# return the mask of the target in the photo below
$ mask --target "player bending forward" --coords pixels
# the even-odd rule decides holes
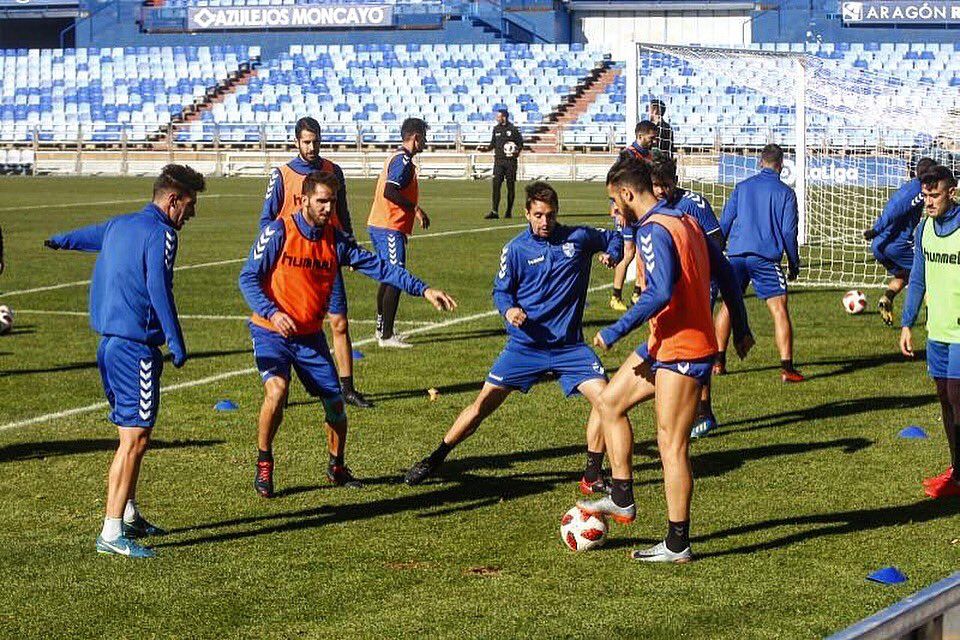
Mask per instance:
[[[97,362],[106,396],[111,408],[108,419],[118,427],[119,444],[109,471],[104,525],[95,545],[97,552],[139,558],[153,558],[156,552],[135,542],[135,537],[164,535],[164,531],[148,522],[138,511],[136,493],[141,464],[158,414],[163,361],[159,346],[167,343],[175,368],[184,365],[187,355],[173,295],[173,268],[178,246],[177,232],[194,216],[197,193],[205,189],[204,177],[189,167],[171,164],[164,167],[154,184],[152,201],[139,212],[120,216],[101,223],[51,237],[44,243],[48,248],[98,252],[90,290],[90,324],[101,337],[97,352]]]
[[[394,286],[413,296],[423,296],[439,310],[455,310],[456,302],[443,291],[432,289],[401,267],[395,266],[358,247],[354,241],[328,223],[335,214],[340,183],[333,173],[313,172],[304,179],[302,186],[302,210],[267,225],[253,246],[239,277],[240,290],[253,312],[250,325],[256,363],[264,385],[265,395],[258,422],[258,456],[254,487],[262,497],[272,497],[274,492],[272,442],[282,420],[292,367],[310,394],[321,398],[325,414],[329,456],[327,478],[336,485],[357,488],[361,486],[344,463],[347,422],[341,387],[322,329],[322,322],[341,266],[350,266],[371,278]]]
[[[599,254],[600,262],[610,268],[621,259],[622,239],[618,232],[579,226],[564,226],[557,223],[559,204],[556,191],[545,182],[534,182],[526,188],[526,217],[530,225],[503,248],[493,290],[494,303],[504,319],[508,336],[507,344],[494,364],[478,396],[473,403],[462,411],[435,451],[412,467],[404,477],[408,485],[417,485],[433,473],[454,447],[472,434],[489,415],[499,407],[515,389],[525,393],[546,373],[556,373],[566,396],[582,393],[593,406],[587,425],[587,463],[579,488],[585,494],[609,491],[601,473],[604,448],[597,405],[607,382],[601,361],[583,339],[582,320],[593,254]]]
[[[697,411],[701,388],[708,383],[717,348],[710,305],[710,280],[713,273],[732,315],[736,352],[743,358],[753,344],[742,296],[729,263],[692,217],[669,208],[654,196],[650,168],[644,163],[628,160],[616,163],[607,176],[607,187],[626,225],[632,225],[641,251],[643,289],[640,299],[617,323],[600,331],[594,338],[594,345],[605,350],[647,320],[650,325],[650,339],[627,358],[601,395],[600,407],[603,437],[612,470],[611,495],[592,501],[579,501],[578,506],[588,513],[609,515],[622,524],[632,522],[636,515],[632,478],[633,433],[627,412],[636,405],[655,397],[658,446],[663,468],[669,522],[666,540],[650,548],[633,552],[634,559],[657,562],[688,562],[692,557],[689,540],[690,505],[693,483],[689,454],[690,428]]]
[[[934,379],[949,447],[951,467],[938,476],[924,480],[925,493],[931,497],[960,496],[960,471],[958,453],[960,445],[960,259],[960,206],[954,200],[957,190],[957,179],[947,167],[937,166],[920,177],[926,218],[920,222],[915,233],[913,261],[906,302],[902,314],[900,346],[903,355],[913,358],[912,330],[926,292],[927,308],[927,363],[929,375]]]

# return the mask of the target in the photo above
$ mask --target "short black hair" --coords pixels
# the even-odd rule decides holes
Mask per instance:
[[[940,165],[935,165],[919,177],[922,185],[928,187],[932,187],[937,185],[941,182],[945,182],[948,189],[957,187],[958,183],[957,179],[953,172],[948,167]]]
[[[543,202],[551,206],[555,212],[559,211],[559,204],[558,195],[554,188],[545,181],[536,181],[527,185],[525,189],[526,197],[525,209],[529,210],[533,202],[538,201]]]
[[[509,118],[509,114],[507,109],[498,109],[497,112],[498,114],[502,114],[505,118]]]
[[[295,137],[298,141],[303,130],[314,133],[319,140],[321,133],[319,121],[311,117],[303,117],[298,119],[295,125]]]
[[[665,103],[659,99],[652,99],[649,104],[652,107],[656,107],[659,114],[664,115],[666,111]]]
[[[936,161],[929,157],[922,157],[917,161],[915,171],[915,176],[918,177],[922,176],[937,165]]]
[[[334,195],[340,190],[340,182],[338,178],[334,173],[325,171],[313,171],[304,178],[301,190],[302,195],[309,195],[313,193],[318,185],[323,185],[329,188]]]
[[[648,163],[629,156],[622,156],[609,170],[605,182],[609,186],[629,186],[639,193],[653,193],[651,169]]]
[[[760,158],[762,164],[777,166],[782,166],[784,158],[784,150],[780,145],[772,143],[763,147]]]
[[[662,157],[653,162],[651,168],[651,181],[662,184],[676,184],[678,180],[676,160],[666,157]]]
[[[153,187],[153,197],[156,198],[158,194],[170,191],[175,191],[183,195],[192,195],[205,190],[205,179],[203,175],[187,165],[169,164],[162,168],[160,174],[155,181]]]
[[[402,140],[406,140],[412,136],[418,134],[425,138],[428,126],[424,120],[420,118],[407,118],[402,123],[400,131]]]
[[[654,133],[658,133],[658,128],[656,124],[649,120],[644,120],[639,122],[638,122],[635,128],[635,135],[638,136],[642,134]]]

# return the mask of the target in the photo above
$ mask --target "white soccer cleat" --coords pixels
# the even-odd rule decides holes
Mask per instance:
[[[414,346],[406,341],[405,336],[396,333],[389,338],[378,338],[378,346],[382,348],[393,348],[406,349]]]
[[[693,558],[693,554],[689,545],[680,552],[674,552],[668,549],[665,542],[661,542],[647,549],[635,550],[631,552],[631,558],[635,560],[646,562],[679,563],[689,563]]]

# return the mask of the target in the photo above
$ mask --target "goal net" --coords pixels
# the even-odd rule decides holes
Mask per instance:
[[[839,53],[822,54],[638,44],[633,60],[628,60],[627,121],[631,140],[633,124],[646,117],[648,101],[656,97],[666,102],[666,118],[674,127],[681,184],[709,198],[718,216],[733,185],[759,171],[759,150],[770,141],[782,145],[787,155],[782,179],[796,189],[800,208],[801,284],[867,287],[883,284],[887,275],[874,259],[862,232],[872,226],[890,195],[911,177],[911,168],[924,154],[955,165],[960,137],[960,87],[937,86],[915,70],[916,77],[899,77],[854,66]]]

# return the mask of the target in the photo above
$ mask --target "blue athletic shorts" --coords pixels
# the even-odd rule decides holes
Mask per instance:
[[[667,369],[676,373],[693,378],[698,381],[701,385],[709,385],[715,358],[711,357],[698,360],[688,361],[665,362],[657,360],[650,360],[648,344],[644,343],[636,349],[637,355],[645,362],[650,364],[651,371],[655,373],[659,369]]]
[[[914,254],[913,247],[906,243],[889,243],[881,244],[875,239],[872,245],[872,251],[874,256],[880,264],[882,264],[887,271],[892,276],[905,272],[909,273],[912,267]]]
[[[108,420],[120,427],[135,427],[152,428],[156,422],[160,401],[160,380],[163,367],[162,355],[159,349],[145,344],[118,337],[105,336],[101,338],[97,353],[97,362],[105,394],[111,408]]]
[[[960,380],[960,343],[948,343],[927,339],[927,364],[929,375],[935,379],[949,379]]]
[[[404,267],[406,260],[406,246],[407,236],[399,231],[370,226],[368,226],[368,231],[374,251],[379,257],[395,266]]]
[[[328,313],[338,315],[347,315],[347,299],[344,281],[342,273],[338,271],[336,278],[333,285],[329,300]]]
[[[742,291],[746,291],[748,284],[752,282],[757,298],[763,300],[787,294],[787,279],[778,263],[759,256],[751,255],[731,256],[729,260]]]
[[[515,389],[525,393],[541,378],[549,372],[559,376],[559,381],[565,395],[570,396],[576,394],[579,386],[586,381],[594,379],[607,379],[602,363],[593,350],[584,343],[570,346],[553,348],[534,347],[509,341],[493,365],[487,377],[487,382],[499,387]]]
[[[250,323],[250,331],[253,343],[255,361],[263,382],[276,375],[290,381],[291,366],[310,395],[326,398],[341,396],[341,389],[337,372],[322,331],[309,335],[286,338],[280,334]]]

